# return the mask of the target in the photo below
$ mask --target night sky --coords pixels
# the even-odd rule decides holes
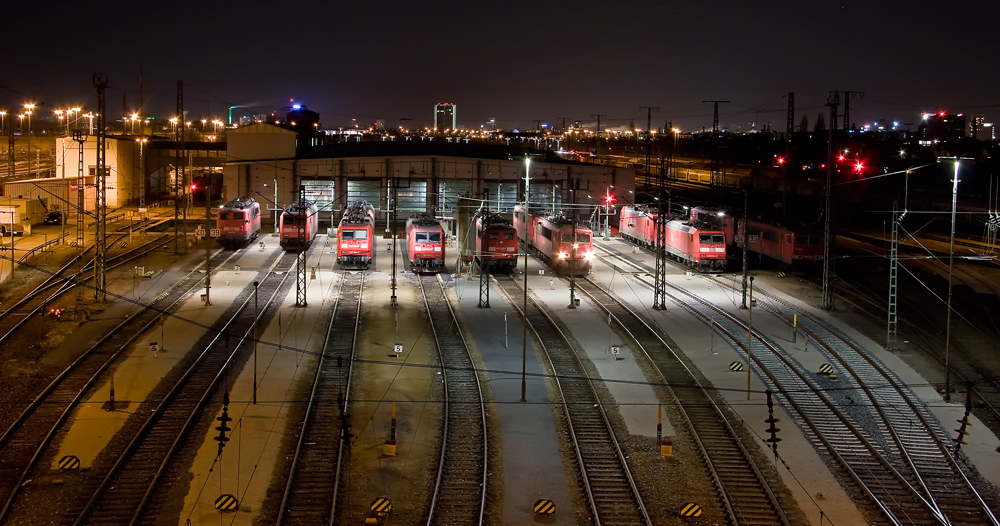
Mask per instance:
[[[668,119],[686,131],[711,126],[711,99],[731,100],[720,111],[723,126],[748,128],[753,121],[785,131],[786,92],[796,92],[797,124],[804,114],[814,124],[830,90],[866,91],[864,98],[851,100],[852,120],[860,126],[879,118],[917,124],[921,111],[983,113],[993,121],[1000,105],[1000,68],[994,31],[1000,16],[1000,3],[992,0],[948,2],[910,1],[627,2],[583,0],[572,2],[450,2],[359,1],[349,2],[151,2],[20,2],[4,5],[3,47],[11,56],[0,79],[0,109],[13,110],[27,99],[48,104],[40,112],[77,104],[94,107],[91,73],[102,70],[110,76],[109,115],[118,116],[124,89],[130,110],[138,108],[140,62],[143,68],[147,111],[161,119],[173,115],[176,81],[185,81],[187,118],[224,117],[230,104],[249,106],[243,113],[262,113],[288,105],[292,98],[321,113],[323,125],[333,127],[384,119],[387,124],[430,125],[435,102],[456,102],[459,124],[475,128],[493,116],[501,127],[534,127],[535,118],[557,125],[562,117],[593,125],[592,114],[607,114],[607,124],[645,126],[646,115],[638,106],[659,106],[653,126],[663,127]]]

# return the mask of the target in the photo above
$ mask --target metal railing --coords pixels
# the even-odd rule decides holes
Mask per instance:
[[[26,253],[16,260],[18,265],[22,264],[29,258],[33,256],[38,252],[44,251],[48,247],[59,244],[62,239],[69,236],[71,234],[66,233],[35,247],[28,249]]]

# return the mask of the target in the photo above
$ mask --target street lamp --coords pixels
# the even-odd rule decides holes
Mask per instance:
[[[747,400],[750,400],[751,377],[752,363],[752,314],[753,300],[752,296],[753,292],[753,285],[754,277],[750,275],[749,280],[750,302],[748,309],[748,335],[747,358]]]
[[[32,111],[35,106],[33,103],[27,103],[23,105],[26,109],[25,115],[27,115],[28,123],[27,153],[28,154],[29,170],[30,174],[30,165],[30,156],[31,151],[30,149],[31,127],[31,117]]]
[[[529,203],[530,166],[531,158],[526,156],[525,161],[525,181],[524,204],[524,225],[525,231],[524,254],[523,318],[522,323],[522,365],[521,402],[526,402],[526,350],[527,316],[528,264],[527,228],[529,228],[528,221],[530,217]],[[530,227],[534,229],[533,223]]]
[[[144,145],[147,141],[147,138],[136,139],[136,141],[139,145],[139,170],[140,174],[139,195],[139,208],[145,208],[145,196],[146,178],[143,151],[144,153]]]
[[[63,112],[64,114],[63,110],[56,109],[55,111],[54,109],[54,114],[56,115],[59,122],[59,128],[62,128],[62,121],[64,117]]]
[[[945,362],[945,384],[944,401],[950,401],[950,337],[952,305],[953,273],[954,246],[955,238],[957,199],[957,192],[959,180],[959,175],[960,161],[965,160],[971,160],[971,158],[965,158],[964,157],[939,157],[939,163],[941,159],[954,159],[955,169],[953,178],[952,193],[951,230],[950,239],[948,289],[946,323]]]
[[[80,117],[80,113],[83,109],[79,107],[74,107],[69,110],[75,114],[73,129],[77,129],[77,125],[79,117]],[[68,125],[68,118],[67,120],[67,127]]]
[[[171,122],[172,128],[172,132],[175,136],[176,134],[176,130],[179,119],[176,117],[169,119],[170,124]]]

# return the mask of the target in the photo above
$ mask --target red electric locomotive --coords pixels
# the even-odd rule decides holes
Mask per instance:
[[[685,264],[709,271],[720,271],[724,269],[726,261],[725,235],[722,229],[701,221],[668,220],[666,224],[665,250],[668,255]],[[645,247],[654,247],[656,242],[656,230],[657,212],[642,205],[621,207],[619,231],[622,237]]]
[[[368,269],[372,261],[375,247],[374,230],[375,215],[372,205],[365,201],[357,201],[352,203],[345,209],[337,231],[337,262],[343,269]]]
[[[527,247],[549,262],[556,272],[565,275],[587,275],[592,267],[593,250],[592,241],[593,234],[591,229],[585,227],[578,223],[574,231],[572,220],[559,213],[544,215],[536,215],[525,211],[522,205],[516,205],[514,211],[514,224],[518,238],[525,242]]]
[[[291,251],[298,251],[308,249],[317,233],[318,227],[318,207],[310,201],[299,199],[294,202],[281,213],[279,220],[280,245],[283,249]]]
[[[422,215],[409,218],[406,223],[407,246],[411,267],[414,272],[436,273],[444,270],[445,262],[445,232],[438,220],[430,216]]]
[[[692,210],[692,216],[712,221],[720,226],[726,234],[727,241],[738,250],[742,250],[744,234],[748,234],[748,251],[762,255],[774,260],[784,267],[792,267],[801,262],[822,260],[823,240],[822,233],[815,229],[805,225],[787,227],[756,220],[749,220],[749,232],[744,232],[743,219],[704,207],[697,207]]]
[[[477,215],[476,222],[475,261],[481,267],[485,266],[496,271],[506,272],[517,266],[518,248],[517,232],[509,220],[498,214],[483,211],[483,213]]]
[[[220,232],[218,241],[224,248],[242,248],[252,241],[259,235],[261,228],[261,216],[259,204],[251,198],[238,198],[226,203],[219,208],[217,222],[217,227]]]

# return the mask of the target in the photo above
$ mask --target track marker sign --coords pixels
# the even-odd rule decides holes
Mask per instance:
[[[373,499],[371,506],[371,511],[374,513],[382,513],[387,514],[391,512],[392,508],[390,499],[384,497]]]
[[[682,507],[680,512],[681,516],[690,517],[695,517],[700,516],[702,512],[702,508],[697,504],[692,502],[688,502]]]
[[[80,468],[81,463],[78,457],[73,455],[68,455],[63,457],[59,460],[58,465],[59,469],[64,470],[75,470]]]
[[[535,502],[533,509],[536,514],[546,515],[550,515],[555,513],[556,507],[553,501],[546,499],[540,499]]]
[[[733,361],[729,366],[729,370],[736,372],[743,371],[744,369],[742,362],[737,361]]]
[[[214,505],[215,509],[222,511],[236,511],[238,507],[238,501],[235,496],[228,494],[223,494],[216,499]]]
[[[829,364],[822,364],[819,369],[819,373],[821,374],[828,375],[832,374],[834,372],[834,368]]]

